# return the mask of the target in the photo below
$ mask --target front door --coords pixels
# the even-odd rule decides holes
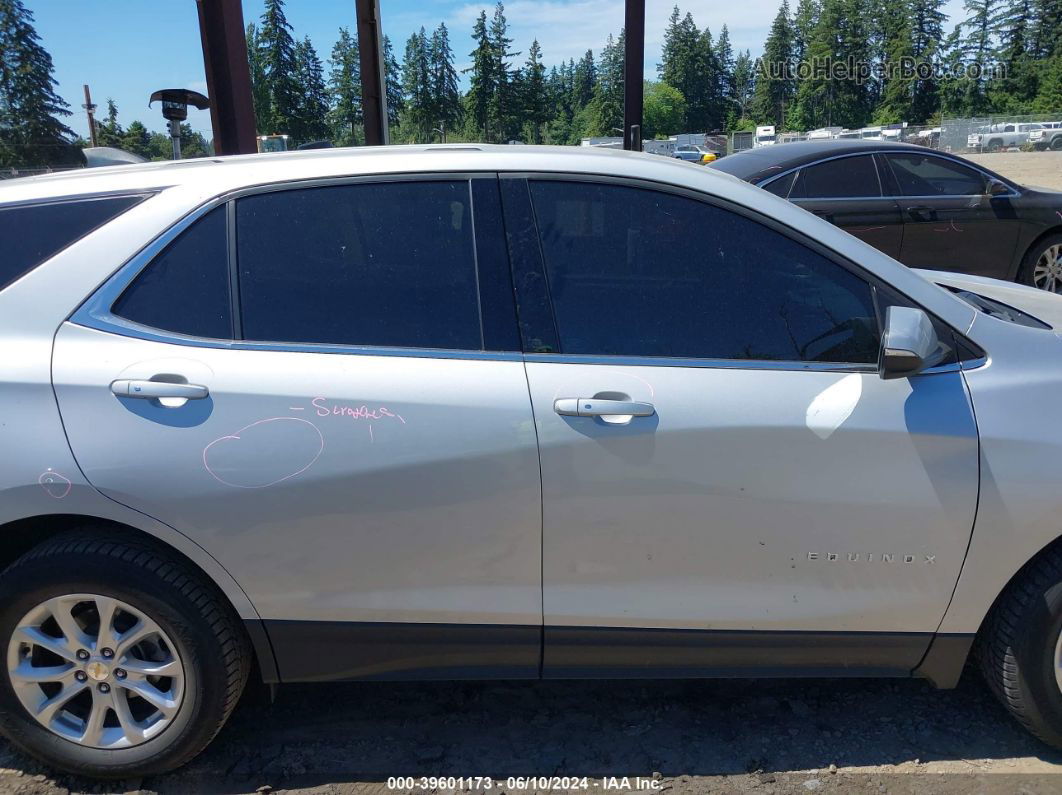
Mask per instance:
[[[56,394],[73,451],[88,480],[111,498],[164,522],[198,542],[231,573],[264,618],[285,680],[384,676],[537,676],[540,641],[540,493],[535,435],[525,375],[518,348],[495,177],[352,184],[274,191],[242,198],[204,214],[162,250],[113,302],[113,284],[56,336],[54,366]],[[228,268],[230,244],[239,270]]]
[[[543,489],[544,674],[551,677],[605,672],[622,675],[812,671],[827,673],[907,672],[917,664],[942,617],[961,566],[974,519],[978,475],[976,430],[961,374],[955,370],[884,382],[876,373],[879,332],[874,290],[862,277],[755,218],[689,197],[639,186],[539,178],[529,182],[545,279],[520,278],[522,319],[544,298],[534,290],[548,284],[556,325],[555,352],[530,353],[527,367],[541,450]],[[515,229],[533,216],[519,209],[528,192],[506,191],[508,222]]]
[[[1008,196],[987,196],[987,179],[981,172],[957,162],[931,154],[904,153],[884,155],[894,177],[901,209],[904,214],[904,230],[900,261],[911,267],[953,271],[1009,280],[1020,226]]]

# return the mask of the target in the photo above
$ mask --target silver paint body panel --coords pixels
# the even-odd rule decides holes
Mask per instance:
[[[1055,481],[1062,440],[1055,408],[1062,397],[1062,342],[1054,332],[1019,327],[986,316],[891,258],[790,203],[721,173],[658,157],[570,148],[482,146],[338,150],[119,167],[15,181],[0,186],[0,204],[110,191],[160,190],[156,195],[71,246],[1,292],[0,444],[11,453],[0,458],[0,522],[72,512],[124,522],[175,546],[206,570],[245,618],[768,630],[974,633],[1001,588],[1028,559],[1062,533],[1062,492]],[[196,208],[251,187],[355,176],[434,172],[557,173],[644,179],[711,195],[773,219],[815,240],[905,294],[988,352],[981,366],[886,383],[869,373],[669,362],[596,364],[541,357],[462,357],[200,347],[89,328],[67,320],[125,263]],[[175,370],[210,389],[209,407],[164,408],[114,397],[108,386],[115,378],[144,378]],[[654,404],[657,414],[617,426],[553,413],[553,400],[615,390]],[[316,397],[333,406],[386,408],[404,421],[381,415],[369,438],[366,418],[317,413]],[[264,428],[281,431],[233,454],[233,447]],[[893,562],[848,561],[849,554],[896,555]]]

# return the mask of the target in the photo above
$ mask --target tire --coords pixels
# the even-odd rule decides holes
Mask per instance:
[[[980,662],[983,674],[992,690],[1012,715],[1030,732],[1049,745],[1062,749],[1062,682],[1056,678],[1058,644],[1062,626],[1062,554],[1056,549],[1049,550],[1033,561],[1006,590],[988,618],[980,639]]]
[[[1003,148],[1003,144],[1001,140],[996,139],[989,142],[987,147],[987,151],[993,153],[1002,151]]]
[[[1057,293],[1062,293],[1062,272],[1056,263],[1054,272],[1055,280],[1050,280],[1053,274],[1049,271],[1037,273],[1037,265],[1042,256],[1053,250],[1057,253],[1062,253],[1062,243],[1062,234],[1051,234],[1037,241],[1026,253],[1019,270],[1017,281],[1023,284]],[[1059,259],[1054,258],[1057,264]]]
[[[248,678],[252,653],[238,617],[214,586],[169,553],[139,539],[80,531],[59,535],[28,552],[0,575],[0,732],[16,746],[52,766],[73,774],[104,778],[130,778],[159,773],[181,766],[200,753],[221,729],[239,699]],[[84,689],[44,724],[30,712],[26,698],[40,711],[39,699],[52,697],[24,673],[57,664],[74,668],[64,681]],[[149,729],[140,729],[155,702],[140,699],[132,689],[152,682],[151,697],[166,705]],[[97,616],[91,663],[70,661],[69,649],[92,637],[92,617]],[[54,617],[65,615],[44,605],[74,605],[64,614],[78,625],[63,633]],[[106,624],[115,649],[108,649],[99,618],[106,603],[117,605]],[[151,677],[135,666],[165,665],[170,677]],[[50,633],[41,645],[23,642],[28,635],[18,627],[33,626],[36,639]],[[92,742],[88,740],[98,697],[101,717]],[[65,658],[45,650],[60,646]],[[29,617],[51,616],[38,625]],[[165,699],[158,694],[165,685]]]
[[[1050,149],[1056,151],[1062,150],[1062,136],[1055,136],[1050,143]]]

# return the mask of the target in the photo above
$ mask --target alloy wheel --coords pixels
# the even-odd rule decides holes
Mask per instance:
[[[86,747],[111,749],[133,747],[156,737],[170,725],[180,710],[185,686],[185,672],[175,646],[159,625],[142,611],[115,598],[92,594],[72,594],[52,598],[31,609],[16,626],[7,648],[8,675],[15,694],[31,716],[57,736]]]
[[[1062,293],[1062,242],[1048,247],[1040,256],[1035,263],[1033,271],[1033,283],[1035,287],[1055,293]]]

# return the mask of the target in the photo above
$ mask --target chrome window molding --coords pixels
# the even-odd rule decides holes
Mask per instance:
[[[761,188],[796,171],[833,160],[862,155],[876,155],[923,154],[913,150],[868,150],[864,152],[841,153],[802,164],[770,176],[771,177],[755,184]],[[900,200],[921,199],[935,199],[950,198],[957,199],[986,196],[986,194],[925,195],[911,196],[901,194],[893,195],[884,195],[884,188],[882,184],[882,195],[873,196],[814,199],[791,199],[794,203],[801,201],[819,201],[840,200],[844,201],[878,199]],[[962,166],[977,172],[987,179],[999,180],[1008,186],[1011,192],[1003,195],[994,196],[991,198],[1015,198],[1022,194],[1007,180],[986,171],[975,164],[928,149],[924,154]]]
[[[611,355],[529,353],[524,355],[525,362],[534,363],[573,364],[585,365],[665,367],[703,369],[758,370],[805,372],[824,372],[876,374],[879,370],[877,363],[864,363],[807,362],[786,360],[755,360]],[[960,369],[958,362],[925,369],[919,375],[956,372]]]

